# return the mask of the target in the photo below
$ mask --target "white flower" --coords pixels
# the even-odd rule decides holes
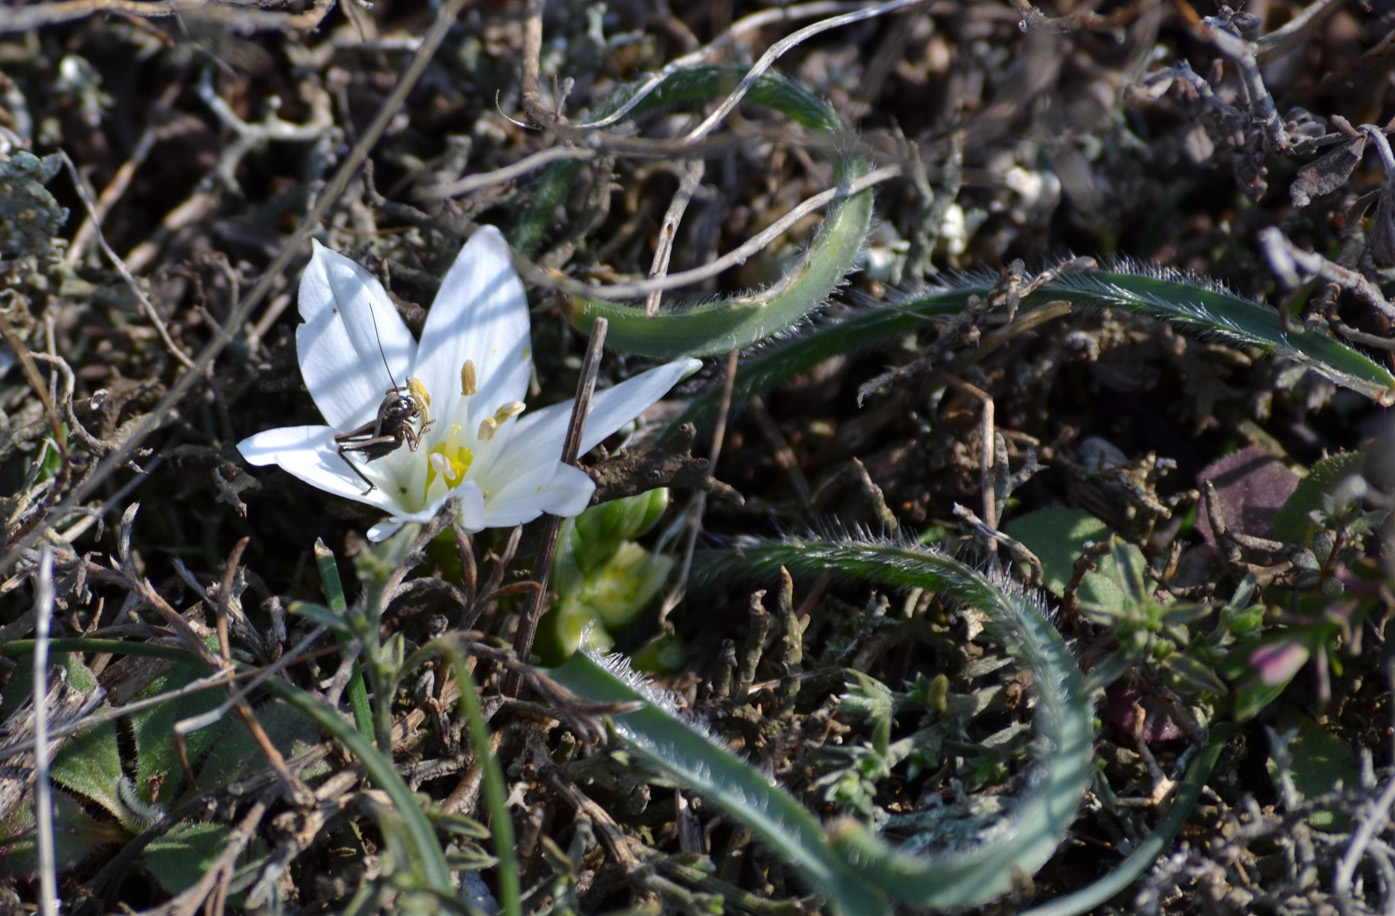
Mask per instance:
[[[370,540],[382,541],[408,522],[429,522],[449,498],[459,502],[456,523],[469,532],[530,522],[544,512],[564,517],[580,515],[589,502],[595,484],[583,471],[560,462],[573,402],[566,402],[521,415],[531,373],[529,312],[523,287],[511,264],[506,243],[497,229],[483,226],[464,247],[442,283],[418,345],[375,278],[356,263],[315,243],[313,256],[300,284],[297,350],[304,380],[328,425],[277,428],[240,441],[239,452],[254,466],[275,464],[314,487],[379,507],[392,517],[369,530]],[[595,395],[580,446],[582,455],[642,412],[701,364],[693,358],[662,365]],[[386,393],[396,388],[425,412],[407,421],[404,443],[369,461],[370,450],[341,453],[336,438],[376,421]]]

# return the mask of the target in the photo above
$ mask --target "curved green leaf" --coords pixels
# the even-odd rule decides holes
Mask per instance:
[[[878,543],[789,539],[782,541],[742,541],[735,550],[710,552],[695,559],[694,574],[700,579],[775,576],[782,566],[794,574],[818,575],[833,574],[937,591],[967,603],[986,615],[985,628],[1031,669],[1038,689],[1036,720],[1038,732],[1050,746],[1030,794],[1022,800],[1002,830],[971,850],[934,859],[900,853],[851,820],[839,823],[831,831],[830,842],[866,878],[888,894],[917,906],[951,908],[982,904],[1007,894],[1046,863],[1066,834],[1090,780],[1093,718],[1082,675],[1062,638],[1028,597],[1011,583],[1001,583],[941,553],[924,548]]]
[[[1110,271],[1065,273],[1021,299],[1021,308],[1030,309],[1064,299],[1081,308],[1112,308],[1167,321],[1189,333],[1255,348],[1302,365],[1337,384],[1386,405],[1395,402],[1395,375],[1360,352],[1315,330],[1283,332],[1277,311],[1238,296],[1213,281],[1151,266],[1122,263]],[[846,319],[826,324],[803,336],[778,344],[741,364],[735,378],[732,404],[740,404],[822,361],[922,327],[927,319],[956,314],[967,306],[971,297],[990,294],[995,277],[974,276],[952,279],[953,284],[919,293],[897,302],[856,312]],[[668,427],[669,436],[685,421],[703,425],[715,417],[721,397],[720,384],[693,399],[687,410]]]
[[[1075,916],[1101,906],[1143,874],[1168,847],[1195,806],[1226,743],[1238,730],[1234,725],[1226,724],[1213,727],[1208,743],[1198,752],[1181,783],[1169,809],[1154,831],[1124,860],[1098,881],[1082,889],[1023,912],[1020,916]]]
[[[568,318],[581,330],[587,333],[599,317],[608,319],[607,344],[613,348],[663,358],[716,355],[756,344],[795,324],[825,302],[833,290],[852,269],[870,225],[873,193],[868,189],[832,202],[822,227],[800,261],[777,283],[754,295],[729,298],[663,311],[651,318],[639,307],[583,298],[573,299]],[[699,103],[726,94],[745,73],[740,67],[705,65],[674,72],[633,110],[637,116],[662,107]],[[836,136],[844,131],[833,110],[799,85],[775,74],[765,74],[753,85],[745,98],[780,111],[810,130]],[[867,160],[853,152],[835,157],[834,180],[841,187],[868,172]],[[617,94],[615,108],[625,100],[624,94]]]
[[[889,912],[882,896],[842,857],[828,846],[820,823],[790,795],[770,782],[759,772],[668,711],[583,652],[578,652],[566,663],[545,673],[569,690],[596,703],[638,703],[633,711],[608,717],[616,737],[650,765],[718,805],[749,828],[826,897],[836,910],[849,916],[879,916]]]

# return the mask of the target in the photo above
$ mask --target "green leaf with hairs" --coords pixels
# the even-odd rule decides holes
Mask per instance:
[[[606,343],[613,348],[662,358],[715,355],[752,346],[794,325],[824,303],[854,265],[869,228],[872,215],[872,191],[868,189],[833,201],[821,228],[803,256],[777,283],[757,293],[664,310],[649,318],[640,307],[578,297],[571,302],[568,318],[587,334],[598,318],[607,318],[609,325]],[[637,116],[661,108],[702,103],[729,93],[745,72],[739,67],[704,65],[680,70],[670,75],[630,113]],[[799,85],[775,74],[764,74],[750,89],[744,98],[783,113],[802,126],[817,133],[839,138],[845,131],[832,109]],[[834,183],[840,187],[869,172],[867,160],[856,153],[846,152],[834,156]]]
[[[742,541],[736,550],[710,552],[695,559],[696,580],[774,579],[783,566],[795,574],[822,575],[829,573],[939,591],[983,611],[987,629],[1030,667],[1038,685],[1037,728],[1050,750],[1041,761],[1041,777],[1016,807],[1009,827],[991,843],[933,859],[899,852],[853,821],[839,821],[827,834],[806,810],[757,771],[678,718],[634,684],[582,654],[548,673],[565,687],[594,702],[637,703],[635,710],[609,718],[615,735],[627,749],[668,776],[722,806],[732,818],[744,824],[828,898],[829,906],[843,913],[886,913],[887,897],[921,907],[959,908],[983,904],[1005,895],[1048,860],[1066,834],[1089,782],[1093,721],[1080,672],[1059,634],[1016,587],[999,583],[953,559],[928,549],[862,542],[791,541]]]
[[[1236,295],[1218,283],[1202,277],[1124,261],[1107,271],[1066,273],[1022,298],[1020,314],[1062,299],[1081,309],[1108,308],[1163,320],[1192,335],[1255,348],[1280,359],[1295,362],[1336,383],[1385,405],[1395,402],[1395,375],[1367,356],[1316,329],[1287,332],[1281,330],[1277,311]],[[979,274],[952,278],[943,286],[916,293],[877,307],[858,310],[845,319],[824,324],[804,335],[782,342],[742,362],[734,380],[732,402],[736,406],[827,359],[921,329],[929,319],[954,315],[966,308],[971,298],[989,296],[997,277]],[[706,426],[715,417],[723,391],[719,383],[691,400],[685,412],[671,423],[665,435],[671,435],[684,421]]]
[[[178,894],[197,882],[219,857],[226,845],[231,828],[225,824],[184,822],[176,825],[168,831],[150,842],[143,854],[145,867],[167,893]]]
[[[135,826],[135,819],[120,795],[120,782],[125,779],[115,724],[109,721],[83,729],[67,738],[54,756],[50,771],[53,782],[97,804],[112,814],[129,829]]]
[[[848,916],[881,916],[890,912],[883,897],[848,861],[829,846],[820,823],[788,793],[769,782],[765,776],[628,683],[626,679],[596,662],[584,652],[579,652],[563,665],[546,671],[551,678],[578,695],[595,703],[638,704],[632,711],[607,717],[616,738],[632,753],[686,788],[716,803],[770,846],[782,861],[799,872],[837,911]]]
[[[984,904],[1008,894],[1049,860],[1073,821],[1090,780],[1094,728],[1092,711],[1081,673],[1061,636],[1017,585],[996,581],[967,565],[932,549],[874,542],[789,539],[780,541],[742,540],[734,550],[710,552],[695,558],[693,573],[698,581],[733,578],[775,581],[782,567],[797,575],[836,575],[935,591],[975,608],[985,615],[985,630],[1029,667],[1037,686],[1036,723],[1038,734],[1051,749],[1040,759],[1041,772],[1028,795],[1017,803],[1008,826],[990,841],[964,851],[931,858],[900,852],[854,821],[840,821],[830,830],[830,842],[861,875],[890,896],[919,907],[958,908]]]

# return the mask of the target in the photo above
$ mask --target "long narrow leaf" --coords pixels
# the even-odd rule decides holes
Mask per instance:
[[[833,202],[818,234],[800,260],[774,285],[753,295],[719,299],[697,305],[665,310],[649,318],[641,308],[593,299],[574,299],[568,316],[577,327],[587,332],[600,316],[609,320],[607,344],[616,349],[665,358],[714,355],[748,347],[791,327],[821,305],[853,267],[871,222],[873,193],[869,189]],[[753,85],[746,98],[781,112],[808,129],[831,137],[844,131],[834,111],[799,85],[774,74],[765,74]],[[633,111],[637,115],[662,107],[703,102],[728,92],[743,74],[740,68],[707,64],[674,72]],[[840,186],[868,172],[867,160],[853,152],[835,157],[834,180]]]
[[[1007,894],[1049,860],[1073,821],[1090,778],[1093,719],[1079,669],[1060,635],[1030,600],[1011,584],[999,583],[952,558],[925,548],[853,541],[835,542],[790,539],[782,541],[743,541],[736,550],[707,552],[693,565],[698,578],[772,577],[783,567],[795,574],[818,575],[831,574],[934,590],[973,606],[987,616],[986,629],[1031,669],[1038,691],[1036,722],[1039,735],[1050,745],[1030,794],[1019,803],[1009,820],[979,845],[961,853],[932,859],[901,853],[873,836],[862,826],[848,820],[834,826],[830,841],[867,878],[885,893],[918,906],[950,908],[982,904]]]
[[[846,916],[878,916],[889,912],[883,897],[842,857],[829,847],[820,823],[789,794],[771,784],[763,775],[645,696],[611,670],[607,670],[583,652],[578,652],[566,663],[547,672],[550,677],[578,695],[597,703],[639,703],[633,711],[609,717],[615,734],[630,751],[683,786],[715,802],[758,836]]]
[[[1146,265],[1123,263],[1111,271],[1067,273],[1023,298],[1021,305],[1025,310],[1063,299],[1080,308],[1111,308],[1166,321],[1193,335],[1256,348],[1277,358],[1297,362],[1337,384],[1386,405],[1395,402],[1395,375],[1358,351],[1315,330],[1284,332],[1274,309],[1237,296],[1219,284],[1202,278]],[[900,301],[855,312],[847,319],[826,323],[805,335],[779,343],[741,363],[734,384],[732,404],[738,404],[823,361],[922,328],[927,320],[961,312],[973,296],[987,296],[994,285],[991,276],[955,277],[945,286],[920,292]],[[669,428],[670,435],[683,421],[702,425],[714,418],[722,391],[719,385],[693,399],[688,409]]]
[[[387,757],[380,752],[371,739],[365,737],[325,702],[279,678],[270,678],[263,683],[267,689],[313,720],[319,727],[339,741],[357,758],[372,781],[388,795],[396,812],[402,818],[431,891],[447,897],[453,896],[449,868],[439,841],[419,802]]]
[[[348,607],[333,553],[317,538],[314,549],[317,566],[325,592],[330,611],[340,622],[348,618]],[[360,661],[357,656],[353,662],[351,674],[346,691],[356,726],[361,734],[371,739],[374,734],[372,711]],[[336,627],[334,631],[337,639],[341,645],[353,645],[353,640],[346,630]]]

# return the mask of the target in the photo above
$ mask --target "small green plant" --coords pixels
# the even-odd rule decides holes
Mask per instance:
[[[75,733],[59,746],[52,763],[56,833],[61,839],[58,862],[60,869],[73,868],[106,846],[125,843],[145,831],[162,825],[164,829],[142,851],[138,862],[169,893],[178,893],[197,881],[222,852],[230,830],[227,824],[189,819],[178,808],[204,788],[226,786],[266,763],[257,745],[242,724],[219,717],[187,733],[181,755],[195,767],[193,785],[184,776],[178,737],[181,723],[195,721],[219,706],[222,691],[212,688],[190,693],[205,670],[193,660],[174,664],[131,699],[133,704],[170,698],[132,711],[125,731],[134,756],[123,753],[122,726],[110,719]],[[24,801],[0,827],[0,874],[31,874],[36,868],[33,801]],[[258,719],[275,745],[294,754],[318,741],[318,729],[282,701],[271,701],[257,709]],[[73,653],[61,653],[55,660],[65,669],[71,689],[94,690],[97,681]],[[106,817],[94,817],[88,810],[100,810]]]
[[[1386,605],[1384,570],[1369,554],[1368,544],[1389,512],[1366,510],[1356,499],[1366,488],[1359,475],[1360,455],[1339,454],[1320,461],[1284,504],[1275,520],[1276,534],[1284,538],[1293,572],[1282,585],[1272,585],[1267,627],[1227,656],[1225,670],[1236,682],[1236,716],[1249,719],[1277,698],[1311,660],[1318,700],[1324,704],[1331,696],[1330,677],[1342,675],[1344,656],[1360,654],[1364,621],[1372,611]]]
[[[1073,578],[1075,604],[1086,618],[1112,629],[1119,644],[1119,661],[1155,670],[1167,685],[1203,708],[1228,697],[1238,720],[1251,719],[1275,701],[1311,661],[1320,703],[1331,697],[1330,678],[1342,672],[1344,655],[1360,653],[1363,619],[1381,603],[1383,572],[1369,556],[1368,541],[1389,513],[1363,507],[1358,497],[1369,491],[1360,477],[1361,455],[1344,452],[1322,460],[1288,493],[1261,537],[1237,528],[1236,519],[1216,544],[1238,579],[1228,600],[1201,603],[1178,600],[1160,585],[1139,548],[1111,533],[1104,523],[1078,510],[1044,509],[1012,520],[1005,530],[1038,555],[1047,587],[1063,599]],[[1231,491],[1217,494],[1217,505],[1241,519],[1243,507]],[[1077,576],[1076,566],[1086,552],[1096,554],[1082,575]],[[1226,484],[1236,494],[1246,494],[1243,479]]]

